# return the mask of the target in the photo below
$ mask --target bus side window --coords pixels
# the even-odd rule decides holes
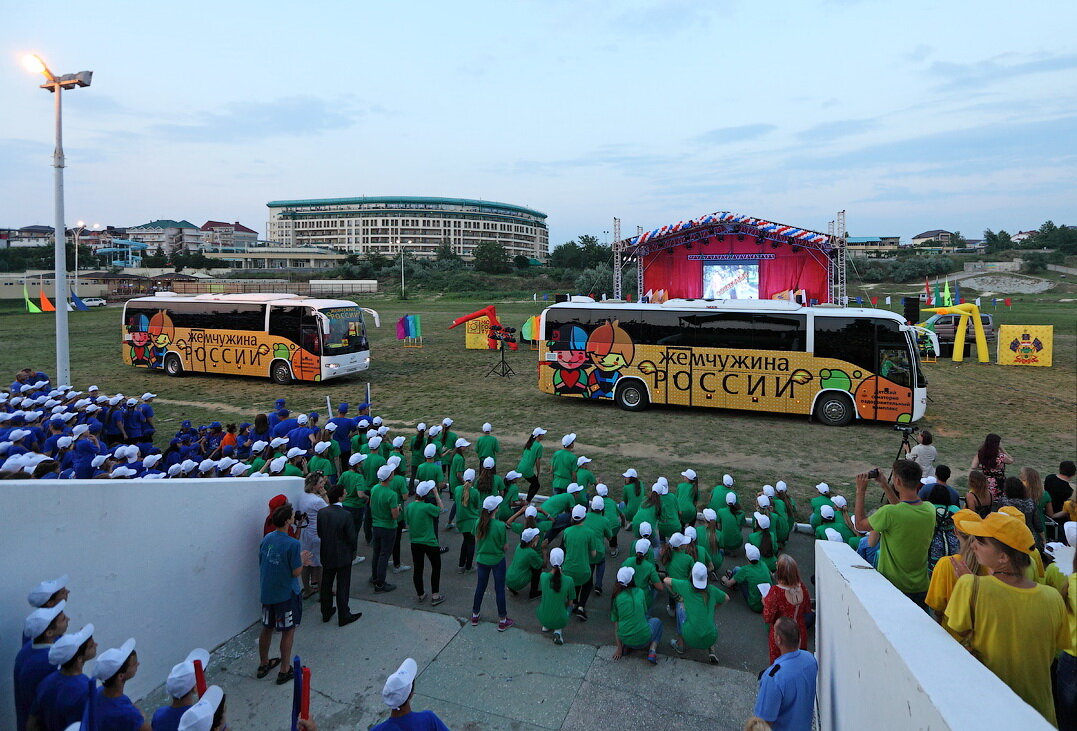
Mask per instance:
[[[801,315],[754,314],[753,323],[754,348],[761,350],[792,351],[803,352],[806,346],[805,329],[805,317]]]
[[[842,360],[863,368],[872,374],[876,370],[875,321],[865,318],[850,318],[822,316],[815,315],[815,340],[814,353],[816,357]]]
[[[298,345],[300,337],[300,328],[303,315],[303,307],[291,306],[282,307],[272,306],[270,310],[269,325],[269,334],[289,341]]]

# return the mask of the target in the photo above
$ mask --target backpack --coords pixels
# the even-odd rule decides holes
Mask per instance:
[[[955,534],[952,514],[947,506],[937,506],[935,511],[936,523],[929,549],[928,560],[928,570],[930,574],[939,560],[946,556],[956,554],[959,550],[959,543]]]

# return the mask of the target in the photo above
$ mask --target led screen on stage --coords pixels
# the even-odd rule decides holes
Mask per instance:
[[[737,261],[739,262],[703,263],[703,297],[707,299],[759,299],[759,261]]]

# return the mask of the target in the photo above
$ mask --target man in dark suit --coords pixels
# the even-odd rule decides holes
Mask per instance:
[[[330,505],[317,513],[317,528],[321,543],[320,555],[322,566],[320,601],[323,622],[328,622],[336,611],[340,627],[349,624],[361,617],[361,612],[352,614],[349,609],[349,602],[352,562],[357,551],[357,532],[351,515],[341,504],[344,488],[336,484],[328,489],[327,495]],[[336,608],[333,607],[333,590],[335,582]]]

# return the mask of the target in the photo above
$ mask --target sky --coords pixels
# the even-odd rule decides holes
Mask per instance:
[[[25,52],[39,53],[57,74],[93,69],[93,85],[64,94],[66,219],[130,227],[159,218],[239,221],[264,234],[270,200],[371,195],[416,195],[479,198],[527,206],[546,212],[553,246],[587,233],[608,241],[614,216],[621,218],[624,235],[716,211],[731,211],[820,231],[844,208],[850,236],[912,235],[936,227],[979,239],[986,228],[1016,231],[1038,227],[1045,219],[1077,225],[1077,2],[1058,0],[1016,4],[1011,0],[878,2],[871,0],[519,0],[397,3],[251,0],[172,3],[102,0],[95,2],[7,3],[0,7],[0,100],[0,228],[52,223],[53,100],[19,61]]]

